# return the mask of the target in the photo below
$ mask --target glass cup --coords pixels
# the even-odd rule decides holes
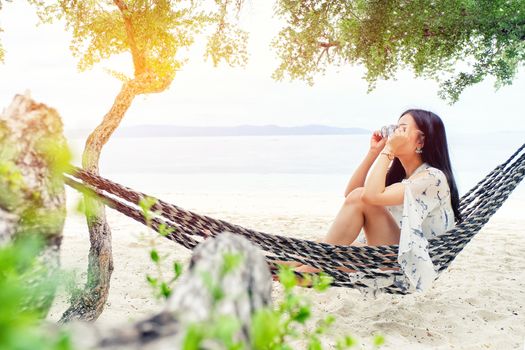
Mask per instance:
[[[388,125],[381,127],[380,131],[383,138],[387,138],[394,133],[394,132],[398,127],[398,125],[392,124],[390,125]]]

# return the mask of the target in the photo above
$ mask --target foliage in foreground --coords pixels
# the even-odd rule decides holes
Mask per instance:
[[[41,320],[46,317],[54,299],[56,289],[61,279],[58,269],[58,251],[65,215],[65,209],[62,205],[64,194],[64,186],[62,174],[68,167],[72,155],[65,140],[61,135],[62,125],[53,115],[54,111],[31,101],[32,105],[30,118],[27,114],[21,117],[24,123],[14,127],[6,117],[16,118],[8,113],[0,122],[0,306],[0,349],[20,350],[29,349],[71,349],[68,334],[56,330],[50,325],[45,325]],[[22,131],[22,137],[17,134]]]
[[[251,344],[246,344],[236,340],[236,335],[240,330],[242,325],[234,315],[227,315],[219,314],[216,310],[219,303],[227,297],[220,287],[223,278],[237,268],[242,262],[245,257],[241,254],[228,254],[223,255],[223,261],[217,282],[205,270],[201,273],[203,281],[213,298],[211,317],[206,321],[190,325],[186,331],[183,346],[184,350],[201,350],[205,344],[216,346],[223,349],[233,350],[250,349],[261,350],[294,349],[291,343],[306,338],[309,350],[320,350],[324,348],[321,336],[328,332],[336,320],[334,315],[329,314],[323,319],[317,322],[316,326],[312,331],[305,323],[312,318],[312,311],[311,302],[305,297],[295,293],[294,289],[300,282],[291,267],[284,265],[279,266],[279,280],[284,289],[284,295],[276,308],[272,307],[261,308],[252,317],[250,330]],[[147,280],[153,288],[155,297],[169,298],[175,283],[182,271],[182,265],[177,262],[173,263],[172,278],[162,272],[162,266],[167,257],[159,255],[153,238],[150,253],[150,258],[156,268],[156,276],[146,275]],[[318,292],[327,291],[332,281],[331,277],[323,272],[319,274],[305,274],[304,282]],[[147,197],[141,200],[139,204],[148,227],[151,227],[151,221],[156,213],[151,211],[156,202],[155,198]],[[345,335],[332,344],[338,350],[352,348],[358,344],[357,340],[349,335]],[[165,236],[172,233],[174,229],[160,225],[160,236]],[[379,335],[373,339],[374,348],[380,347],[384,342],[383,336]]]
[[[306,340],[308,350],[321,350],[325,346],[320,337],[328,332],[336,320],[335,316],[330,314],[316,323],[316,327],[312,331],[305,323],[312,318],[312,311],[311,302],[303,296],[294,292],[294,288],[298,285],[298,281],[292,269],[287,266],[280,266],[279,278],[284,288],[284,295],[276,308],[266,307],[257,311],[252,318],[250,331],[251,339],[251,345],[235,341],[235,336],[240,330],[241,324],[234,316],[226,315],[217,315],[213,311],[211,319],[206,322],[193,324],[187,331],[184,342],[183,350],[195,350],[202,349],[201,345],[207,342],[211,342],[229,350],[252,349],[261,350],[294,349],[293,344],[299,340]],[[316,291],[320,292],[327,291],[332,280],[328,275],[320,274],[307,279]],[[242,255],[225,255],[221,278],[234,269],[242,260]],[[336,340],[331,346],[339,350],[352,348],[358,344],[357,340],[348,334]],[[212,291],[214,306],[226,297],[217,287],[220,283],[214,283],[207,281],[206,285]],[[380,347],[384,342],[384,337],[376,336],[373,341],[374,347]]]
[[[49,334],[42,323],[38,309],[33,309],[27,304],[27,300],[38,300],[38,296],[44,297],[49,294],[48,289],[53,289],[59,280],[51,280],[44,283],[36,284],[31,272],[40,268],[36,268],[37,258],[43,246],[43,241],[34,236],[27,236],[0,248],[0,349],[25,350],[41,349],[46,350],[67,350],[72,349],[67,333]]]
[[[234,340],[242,324],[232,315],[223,315],[213,312],[211,319],[203,323],[192,324],[186,331],[183,350],[197,350],[207,343],[214,343],[225,349],[236,350],[253,348],[258,350],[293,349],[292,343],[306,338],[309,350],[323,349],[322,335],[328,333],[336,318],[330,314],[318,322],[313,330],[308,329],[306,322],[312,318],[312,310],[310,301],[293,291],[298,284],[298,280],[289,266],[280,266],[279,278],[284,289],[284,296],[276,307],[268,307],[258,310],[251,320],[251,344],[245,344]],[[67,332],[49,332],[41,321],[39,312],[27,306],[27,298],[35,299],[35,295],[46,294],[46,288],[56,288],[59,279],[36,285],[31,281],[31,271],[35,269],[38,255],[44,243],[37,236],[28,235],[0,248],[0,348],[18,350],[34,349],[57,350],[68,350],[74,348]],[[213,308],[227,297],[220,288],[220,280],[233,271],[243,262],[243,256],[238,254],[225,254],[219,280],[215,281],[206,273],[202,274],[203,281],[213,296]],[[148,281],[156,289],[156,297],[168,298],[175,282],[181,273],[181,265],[176,262],[173,266],[173,277],[169,278],[165,275],[155,276],[148,276]],[[324,273],[305,278],[307,283],[311,283],[314,289],[320,292],[327,291],[332,279]],[[334,345],[336,349],[347,349],[359,344],[352,336],[344,336],[336,341]],[[149,222],[153,216],[148,209],[155,203],[150,199],[146,199],[141,205]],[[150,258],[158,269],[163,261],[153,248],[150,252]],[[374,340],[374,347],[380,346],[384,341],[383,337],[377,335]],[[172,231],[167,229],[162,233],[167,234]]]

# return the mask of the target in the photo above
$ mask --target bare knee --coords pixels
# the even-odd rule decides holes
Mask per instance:
[[[363,187],[357,187],[348,194],[345,198],[345,204],[352,204],[354,205],[359,204],[359,205],[363,204],[362,200],[361,199],[361,195],[364,189]]]

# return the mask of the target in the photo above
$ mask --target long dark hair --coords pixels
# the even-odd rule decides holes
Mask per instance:
[[[422,160],[431,166],[441,170],[446,176],[450,191],[452,208],[455,216],[455,221],[458,223],[463,220],[459,211],[459,198],[457,186],[452,171],[444,125],[440,117],[429,111],[418,109],[409,109],[402,113],[400,118],[407,113],[412,116],[417,126],[424,134],[424,146],[421,154]],[[401,181],[405,178],[406,173],[399,159],[395,157],[392,164],[387,173],[385,187]]]

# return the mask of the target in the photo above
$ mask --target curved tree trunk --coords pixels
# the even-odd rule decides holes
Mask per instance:
[[[59,322],[67,322],[74,319],[80,319],[88,321],[96,320],[102,312],[108,296],[111,275],[113,268],[113,264],[111,244],[111,232],[106,220],[105,209],[103,205],[88,196],[84,196],[85,206],[89,211],[86,215],[87,222],[89,229],[91,246],[89,255],[88,274],[87,282],[83,292],[71,302],[71,306],[64,313]],[[147,69],[143,69],[140,73],[136,71],[135,78],[124,83],[111,108],[102,121],[87,139],[83,155],[82,164],[84,169],[94,174],[99,174],[99,160],[102,148],[107,142],[120,123],[126,112],[129,108],[135,96],[142,94],[157,93],[161,92],[168,88],[173,80],[173,76],[160,77]]]
[[[64,184],[62,178],[62,160],[68,161],[67,157],[61,158],[67,152],[67,144],[63,134],[63,126],[57,112],[43,104],[35,102],[27,95],[16,95],[11,104],[0,116],[0,246],[7,244],[14,239],[30,235],[35,235],[43,239],[44,245],[37,258],[37,263],[23,272],[29,275],[30,287],[37,287],[55,278],[60,265],[59,255],[63,228],[66,215]],[[55,287],[41,289],[23,303],[25,307],[36,312],[42,317],[46,316],[54,299]]]
[[[120,0],[113,0],[120,11],[125,25],[126,36],[131,52],[135,70],[133,79],[124,83],[110,110],[104,117],[102,122],[88,137],[84,150],[82,163],[84,169],[94,174],[99,174],[99,168],[98,163],[102,148],[116,129],[130,106],[135,96],[141,94],[162,92],[172,83],[173,75],[159,76],[149,69],[146,64],[145,51],[137,48],[133,23],[129,14],[129,10],[125,2]],[[88,273],[87,282],[83,292],[71,302],[71,306],[63,314],[60,322],[67,322],[74,319],[90,320],[96,320],[103,310],[108,295],[111,275],[113,268],[111,241],[111,232],[106,220],[105,209],[102,204],[85,195],[84,197],[85,207],[90,209],[86,216],[90,237],[91,246],[89,254]]]
[[[84,194],[85,208],[89,208],[86,212],[86,218],[90,236],[91,247],[89,253],[88,273],[87,282],[83,291],[78,297],[71,301],[71,305],[64,313],[59,322],[66,322],[76,319],[89,321],[96,320],[102,312],[108,297],[111,276],[113,269],[113,263],[111,243],[111,230],[107,223],[104,205],[91,197]],[[99,160],[102,149],[118,126],[138,92],[136,80],[124,83],[110,110],[105,116],[103,120],[89,136],[86,142],[83,154],[82,165],[84,169],[94,174],[99,174]]]

